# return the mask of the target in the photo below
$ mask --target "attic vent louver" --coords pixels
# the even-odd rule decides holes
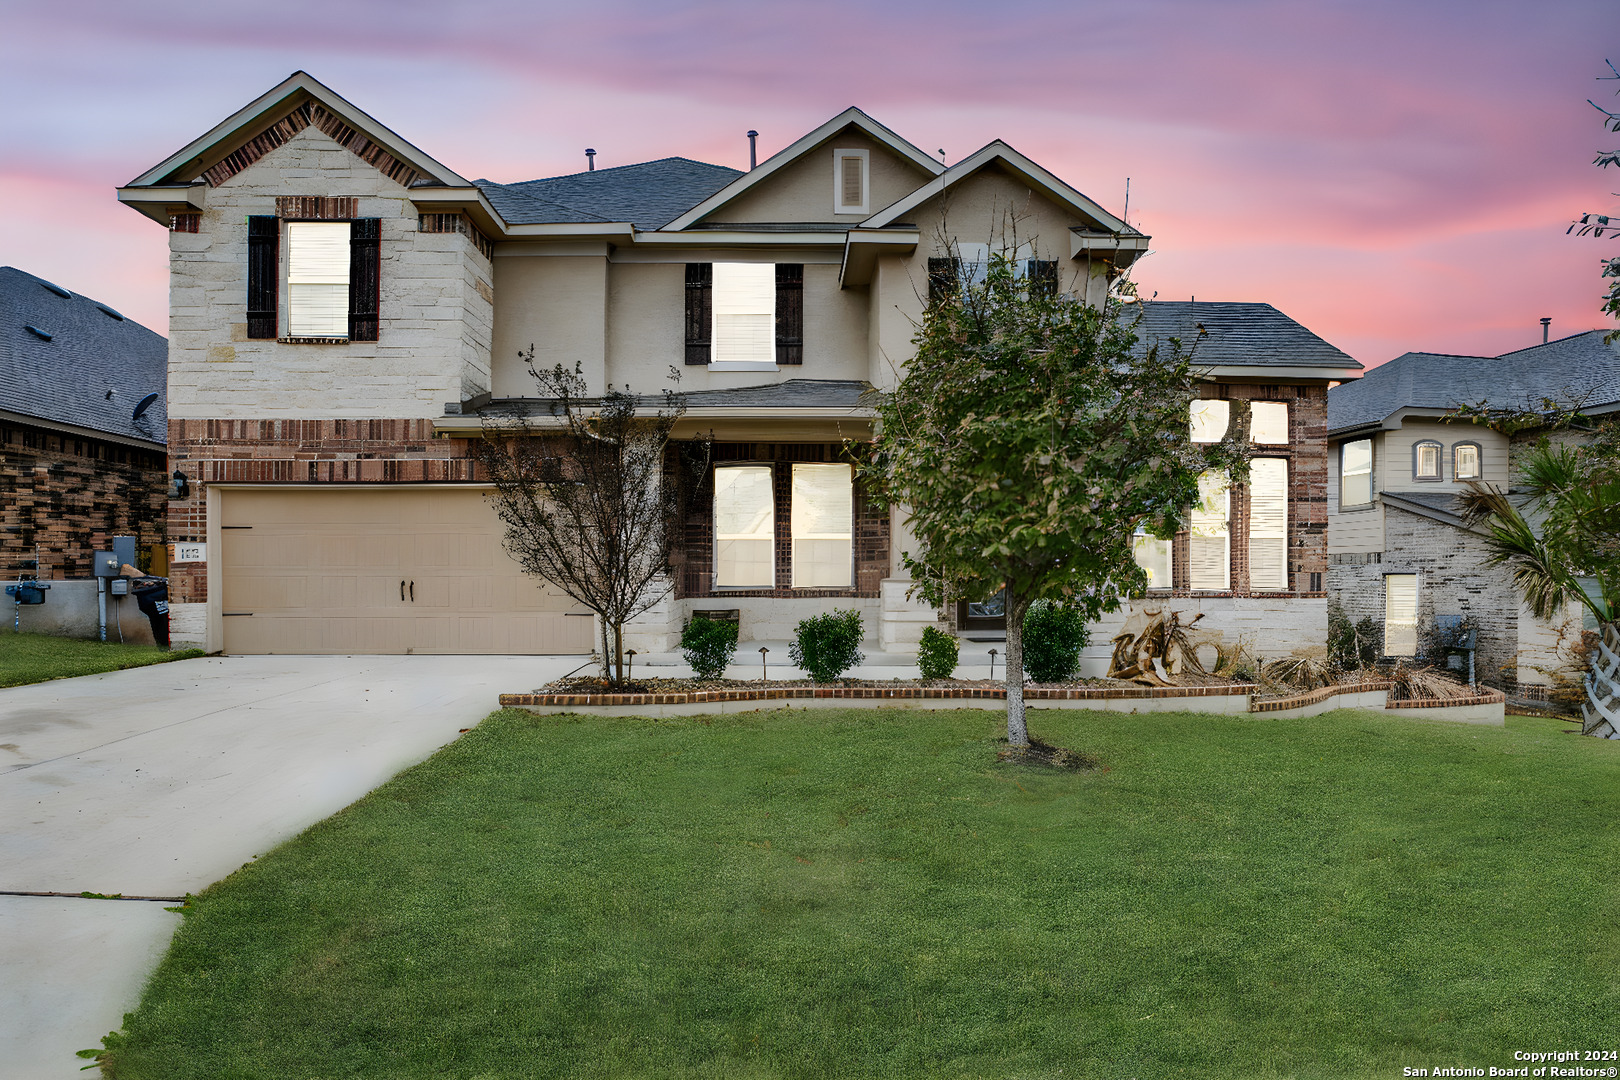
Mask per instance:
[[[25,329],[39,338],[48,342],[53,339],[53,334],[32,325],[25,325]]]
[[[63,298],[71,298],[73,294],[70,292],[50,282],[41,279],[37,279],[43,287],[55,294]]]
[[[118,321],[124,321],[124,317],[119,312],[100,302],[96,302],[95,306],[106,315]]]

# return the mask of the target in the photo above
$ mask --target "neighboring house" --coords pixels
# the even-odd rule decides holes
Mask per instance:
[[[1354,622],[1370,616],[1381,628],[1381,652],[1390,657],[1413,657],[1438,617],[1466,617],[1477,631],[1476,674],[1481,681],[1508,689],[1552,686],[1573,676],[1571,647],[1581,643],[1582,609],[1572,609],[1552,621],[1537,620],[1524,609],[1506,569],[1487,563],[1483,528],[1469,528],[1458,513],[1458,496],[1472,480],[1511,489],[1519,452],[1543,435],[1532,428],[1510,437],[1486,426],[1444,419],[1463,404],[1538,411],[1552,404],[1600,415],[1620,409],[1620,354],[1604,342],[1604,331],[1592,331],[1494,357],[1409,352],[1329,392],[1328,421],[1333,467],[1329,491],[1330,594]]]
[[[93,551],[110,549],[113,535],[136,535],[143,550],[163,540],[167,488],[165,383],[168,348],[165,339],[108,306],[17,269],[0,266],[0,467],[5,481],[0,490],[0,574],[13,579],[20,572],[31,574],[36,557],[41,578],[90,577]],[[137,407],[152,393],[158,396],[136,416]]]
[[[836,607],[860,609],[876,645],[908,649],[937,614],[906,596],[904,512],[871,501],[845,462],[843,440],[870,436],[872,417],[860,395],[892,384],[907,358],[933,273],[975,273],[994,245],[1017,243],[1029,274],[1057,278],[1063,291],[1099,304],[1149,239],[1006,144],[996,141],[949,168],[855,108],[845,111],[747,172],[676,157],[515,184],[467,180],[300,72],[125,187],[118,197],[171,229],[170,453],[192,492],[171,504],[170,539],[205,545],[205,559],[173,570],[176,634],[234,652],[588,652],[597,638],[577,604],[521,575],[506,555],[471,452],[486,410],[548,415],[518,354],[532,347],[537,365],[578,365],[594,392],[611,385],[655,395],[677,367],[689,407],[676,438],[713,435],[712,464],[682,495],[672,597],[635,623],[635,648],[666,650],[692,611],[738,611],[743,639],[784,639],[803,616]],[[1235,491],[1201,521],[1199,539],[1161,553],[1175,601],[1254,613],[1320,643],[1324,628],[1325,386],[1358,365],[1265,305],[1147,305],[1147,334],[1191,336],[1206,321],[1209,399],[1259,398],[1281,405],[1266,523],[1252,532],[1246,493]],[[1254,534],[1270,574],[1262,588],[1247,560]]]

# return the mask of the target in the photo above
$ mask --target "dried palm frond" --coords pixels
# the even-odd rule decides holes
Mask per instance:
[[[1431,667],[1413,667],[1400,662],[1390,675],[1391,685],[1388,696],[1390,702],[1425,700],[1447,700],[1474,696],[1477,691]]]

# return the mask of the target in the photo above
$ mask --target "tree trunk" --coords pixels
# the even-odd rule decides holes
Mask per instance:
[[[612,675],[611,666],[611,654],[609,650],[609,627],[606,618],[597,613],[601,628],[601,659],[600,668],[602,680],[611,680]]]
[[[1583,733],[1603,738],[1620,739],[1620,626],[1613,622],[1600,623],[1597,644],[1591,655],[1591,669],[1585,680],[1586,702],[1583,706]]]
[[[616,686],[624,684],[625,678],[624,664],[625,660],[623,641],[623,623],[615,623],[612,628],[612,635],[614,666],[614,682]]]
[[[1028,748],[1029,740],[1023,694],[1024,671],[1023,662],[1023,621],[1031,602],[1023,597],[1015,597],[1009,589],[1006,599],[1005,611],[1006,621],[1006,649],[1005,666],[1008,742],[1013,748]]]

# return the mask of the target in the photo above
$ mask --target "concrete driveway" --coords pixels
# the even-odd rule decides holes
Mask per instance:
[[[426,758],[495,708],[498,693],[531,689],[580,665],[582,657],[273,657],[210,657],[0,691],[0,894],[59,892],[178,897],[201,889],[363,795],[399,771]],[[180,920],[160,903],[0,895],[0,1079],[30,1080],[82,1077],[74,1051],[93,1046],[131,1009]]]

